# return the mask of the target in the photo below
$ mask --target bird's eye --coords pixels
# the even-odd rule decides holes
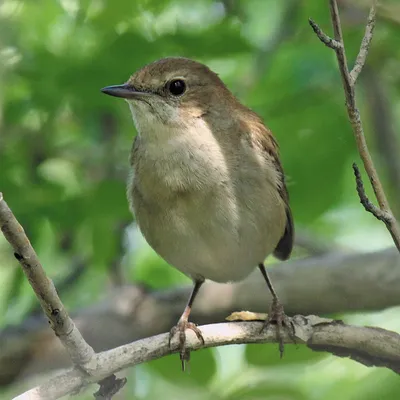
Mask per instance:
[[[181,95],[185,92],[186,88],[186,86],[185,82],[181,79],[176,79],[171,81],[170,81],[168,85],[167,86],[170,93],[175,96],[179,96]]]

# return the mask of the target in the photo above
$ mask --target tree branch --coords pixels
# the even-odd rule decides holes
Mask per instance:
[[[334,50],[336,50],[342,47],[341,43],[333,39],[323,32],[321,28],[318,25],[313,19],[309,18],[309,23],[312,28],[314,32],[323,44],[324,44],[328,47]]]
[[[326,314],[359,311],[363,312],[381,310],[400,304],[400,258],[396,249],[392,248],[372,253],[344,253],[336,252],[299,260],[292,260],[267,269],[279,293],[288,315]],[[188,286],[159,291],[148,291],[138,286],[126,285],[114,289],[104,297],[101,302],[85,309],[81,309],[73,316],[75,324],[86,340],[92,345],[96,352],[112,348],[146,337],[168,331],[177,321],[192,289]],[[7,328],[0,333],[0,384],[8,384],[17,380],[26,381],[30,376],[62,368],[70,367],[70,361],[62,346],[40,317],[27,319],[21,326]],[[272,300],[258,274],[255,270],[246,280],[232,284],[221,284],[213,282],[206,282],[199,294],[192,312],[192,320],[197,323],[204,324],[219,322],[235,310],[244,309],[260,312],[267,311]],[[112,330],[103,327],[112,326]]]
[[[356,183],[356,189],[360,199],[360,203],[364,206],[365,210],[371,213],[378,219],[384,222],[385,224],[389,224],[391,216],[377,207],[371,202],[366,194],[364,186],[360,172],[358,166],[353,162],[353,169],[355,177]]]
[[[366,27],[364,36],[362,40],[359,52],[356,59],[355,64],[351,72],[350,71],[350,76],[352,80],[353,85],[355,84],[365,64],[369,49],[372,39],[375,26],[376,16],[376,3],[374,2],[370,10]]]
[[[14,249],[14,254],[21,266],[40,303],[42,308],[48,319],[54,332],[68,352],[73,363],[86,370],[96,366],[93,364],[95,352],[85,341],[66,311],[57,293],[52,281],[48,278],[32,246],[23,229],[4,200],[1,192],[0,194],[0,227],[5,237]]]
[[[98,383],[100,387],[98,391],[94,394],[95,400],[109,400],[124,387],[127,382],[127,378],[117,379],[113,373],[111,375],[99,381]]]
[[[334,34],[334,39],[330,38],[325,34],[322,31],[314,21],[308,20],[311,26],[318,37],[323,43],[334,50],[336,54],[346,100],[346,107],[356,141],[359,153],[373,188],[381,212],[388,216],[385,220],[386,227],[389,231],[398,250],[400,251],[400,228],[392,212],[382,185],[367,146],[362,124],[360,113],[356,105],[355,92],[355,83],[365,63],[372,37],[375,24],[376,8],[377,0],[372,0],[372,3],[365,32],[353,70],[350,72],[348,68],[338,8],[336,0],[330,0],[330,8],[331,18]],[[377,208],[370,208],[369,211],[377,218],[382,220],[381,215],[376,213]]]
[[[96,355],[93,349],[84,339],[77,327],[69,316],[58,295],[53,283],[47,276],[32,246],[23,229],[4,200],[1,192],[0,195],[0,227],[6,239],[14,249],[14,255],[22,267],[23,271],[36,295],[43,310],[48,319],[55,334],[59,339],[69,355],[71,360],[75,365],[75,369],[80,371],[82,377],[90,375],[97,368],[96,359]],[[105,376],[100,384],[100,388],[98,395],[104,398],[111,398],[126,382],[119,380],[114,376]]]
[[[360,327],[344,324],[340,321],[322,318],[313,315],[307,317],[297,316],[293,318],[295,333],[298,343],[306,344],[310,349],[317,351],[327,351],[342,357],[349,357],[367,366],[384,366],[400,374],[400,335],[393,332],[371,327]],[[96,355],[97,367],[89,377],[76,367],[53,378],[46,383],[24,393],[13,400],[21,400],[33,399],[38,400],[56,399],[75,391],[90,383],[97,382],[122,369],[163,357],[169,354],[177,352],[177,349],[170,350],[168,344],[169,333],[159,335],[140,340]],[[276,343],[276,337],[275,327],[260,333],[263,322],[232,322],[201,326],[206,348],[226,345],[250,343]],[[195,335],[189,334],[187,338],[187,346],[190,351],[197,350],[202,347]],[[284,341],[291,344],[291,339],[287,336]]]
[[[14,249],[16,258],[19,262],[57,336],[75,365],[72,369],[52,379],[48,382],[17,397],[16,399],[53,399],[75,392],[90,383],[96,382],[100,384],[100,390],[95,394],[96,398],[110,398],[125,384],[126,380],[116,379],[114,373],[124,368],[164,356],[177,351],[168,347],[168,333],[148,338],[97,354],[85,341],[64,307],[51,280],[47,277],[41,264],[23,229],[14,216],[0,193],[0,225],[4,235]],[[299,341],[315,351],[327,351],[342,357],[349,357],[366,365],[384,366],[400,374],[400,335],[379,328],[359,327],[344,324],[340,321],[329,320],[314,316],[297,316],[293,318],[295,326],[295,333]],[[364,148],[359,146],[359,150],[374,189],[385,222],[397,246],[400,251],[400,236],[397,223],[393,216],[368,152],[354,95],[354,84],[365,62],[374,27],[375,11],[372,7],[366,31],[353,72],[348,71],[336,1],[331,0],[331,13],[336,39],[331,39],[323,33],[315,23],[309,21],[319,38],[336,52],[344,86],[349,115],[358,144],[364,142]],[[273,329],[260,334],[260,322],[236,322],[211,325],[201,327],[206,342],[205,347],[212,347],[230,344],[276,342],[276,334]],[[192,336],[188,341],[188,350],[196,350],[202,347]],[[358,173],[357,188],[369,203],[364,191],[360,174]],[[369,211],[378,217],[377,209],[374,205]],[[291,343],[291,338],[285,338],[287,343]]]
[[[374,65],[365,67],[363,71],[363,78],[362,83],[366,93],[366,100],[374,134],[374,141],[380,155],[380,159],[385,161],[385,166],[391,193],[394,205],[392,203],[392,210],[395,216],[400,216],[400,139],[397,134],[394,113],[394,106],[390,101],[388,88],[383,78],[384,74],[381,68],[381,58]]]

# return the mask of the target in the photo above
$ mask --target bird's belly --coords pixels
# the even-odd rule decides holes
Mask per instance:
[[[255,267],[258,263],[263,261],[267,253],[265,243],[261,243],[253,234],[254,241],[238,240],[236,232],[230,234],[225,230],[209,224],[204,227],[209,230],[207,236],[196,236],[180,235],[182,246],[179,251],[166,255],[167,261],[192,278],[204,278],[219,282],[237,281],[245,278]]]
[[[199,278],[204,278],[219,282],[237,281],[244,278],[273,251],[282,233],[282,229],[277,225],[282,216],[269,212],[269,208],[262,205],[277,200],[268,198],[268,191],[263,191],[264,196],[260,193],[247,193],[247,198],[251,200],[254,209],[231,193],[219,193],[218,197],[212,193],[200,196],[198,192],[192,196],[188,194],[176,198],[175,202],[168,202],[168,207],[162,204],[149,206],[139,201],[133,201],[134,210],[140,228],[144,236],[153,249],[170,264],[194,279]],[[255,201],[254,195],[259,196]]]

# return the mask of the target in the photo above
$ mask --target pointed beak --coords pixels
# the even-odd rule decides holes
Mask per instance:
[[[114,85],[105,87],[101,89],[101,92],[111,96],[118,97],[126,99],[131,99],[136,98],[143,94],[143,92],[138,91],[131,85],[127,84],[123,84],[121,85]]]

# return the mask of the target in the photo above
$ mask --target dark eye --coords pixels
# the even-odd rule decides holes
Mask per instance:
[[[168,87],[169,92],[173,95],[176,96],[182,95],[185,91],[186,90],[186,86],[185,82],[181,79],[176,79],[169,82]]]

